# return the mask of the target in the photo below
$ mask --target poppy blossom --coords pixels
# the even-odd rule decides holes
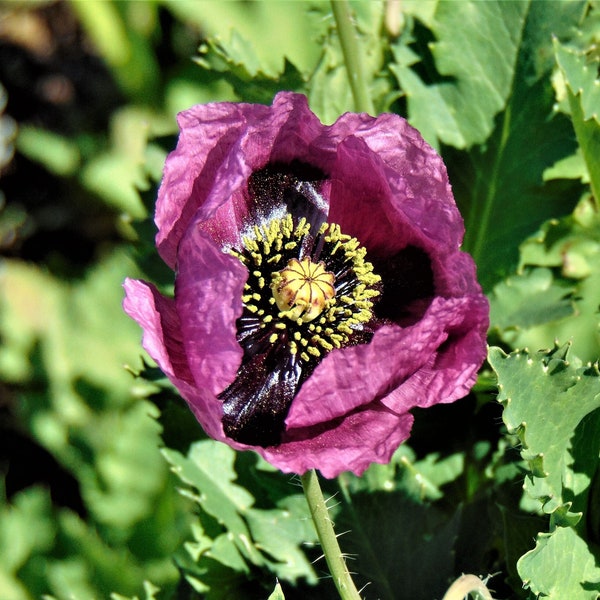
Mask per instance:
[[[371,462],[386,462],[411,431],[411,408],[451,402],[467,394],[484,359],[489,306],[477,282],[473,260],[459,249],[465,231],[440,157],[405,120],[396,115],[343,114],[332,126],[323,125],[309,109],[305,96],[282,91],[270,106],[239,103],[216,103],[196,106],[178,115],[180,134],[177,147],[167,158],[156,207],[157,250],[175,273],[174,297],[163,296],[152,283],[127,279],[124,310],[143,327],[143,346],[183,396],[208,435],[239,449],[253,449],[284,472],[302,473],[316,467],[328,478],[348,470],[360,475]]]

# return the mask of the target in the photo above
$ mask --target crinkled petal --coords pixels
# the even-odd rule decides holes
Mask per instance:
[[[183,345],[180,321],[174,301],[161,295],[153,284],[128,278],[124,283],[126,294],[123,304],[125,312],[139,324],[143,331],[142,345],[189,404],[208,435],[225,439],[222,433],[220,403],[208,391],[197,386],[190,370]]]
[[[281,93],[276,96],[272,107],[254,104],[218,103],[199,105],[181,113],[178,118],[181,133],[176,148],[167,158],[162,182],[159,190],[155,218],[158,227],[157,246],[162,257],[169,266],[175,268],[178,246],[191,221],[204,222],[210,219],[213,223],[206,223],[206,228],[224,243],[232,243],[236,230],[240,231],[248,209],[240,198],[250,173],[272,162],[288,162],[294,159],[311,162],[311,140],[318,135],[322,126],[309,108],[305,97],[297,94]]]
[[[241,362],[243,352],[236,340],[236,319],[241,315],[243,286],[247,278],[247,271],[235,257],[224,253],[213,241],[197,228],[190,228],[182,241],[178,259],[178,275],[176,280],[175,297],[176,310],[180,318],[183,343],[190,368],[197,385],[208,389],[215,395],[219,393],[232,381]]]
[[[410,414],[396,414],[380,406],[376,406],[350,414],[342,420],[306,430],[293,430],[289,433],[292,440],[277,447],[259,451],[270,463],[283,471],[301,474],[310,469],[318,469],[324,477],[333,478],[345,471],[351,471],[357,475],[362,474],[371,463],[387,463],[400,444],[408,438],[413,420]]]
[[[141,326],[143,331],[142,345],[166,375],[189,384],[193,384],[193,377],[189,368],[182,341],[180,320],[173,300],[162,296],[154,285],[144,281],[127,278],[124,283],[124,287],[126,294],[123,304],[125,312]]]
[[[457,249],[464,235],[464,227],[462,219],[453,199],[446,168],[441,158],[436,152],[408,122],[397,115],[383,114],[375,118],[362,114],[347,113],[341,116],[332,127],[334,134],[341,130],[346,132],[351,131],[354,137],[363,140],[375,156],[387,167],[385,172],[396,206],[417,229],[425,233],[430,239],[443,247]]]
[[[215,173],[221,166],[231,147],[236,144],[245,124],[243,106],[230,103],[218,103],[192,107],[178,116],[180,135],[176,149],[170,153],[166,161],[156,206],[155,219],[158,229],[156,241],[158,250],[163,259],[171,268],[175,268],[178,244],[193,216],[205,200],[213,186]],[[267,107],[258,106],[253,110],[267,112]]]
[[[487,326],[488,303],[482,296],[471,296],[465,298],[442,301],[435,312],[441,319],[446,310],[445,327],[447,339],[412,376],[391,392],[381,403],[395,411],[401,412],[417,407],[427,407],[439,403],[447,403],[465,397],[475,382],[478,370],[485,358],[486,353],[485,338]],[[460,309],[456,310],[456,303],[460,303]]]
[[[379,329],[369,344],[364,344],[333,351],[323,360],[303,386],[294,400],[286,421],[288,428],[306,427],[337,418],[380,399],[395,390],[401,390],[406,380],[418,373],[423,367],[435,361],[437,355],[451,351],[463,341],[462,330],[471,331],[474,323],[485,321],[480,312],[486,304],[479,301],[478,297],[471,298],[435,299],[422,319],[411,327],[386,326]],[[461,379],[473,383],[475,373],[483,361],[485,349],[481,343],[474,343],[471,348],[466,348],[460,362],[445,361],[446,368],[451,370],[442,373],[438,364],[435,381],[440,383],[445,379],[448,386],[437,385],[430,392],[426,386],[421,389],[418,396],[409,396],[410,400],[401,405],[397,404],[389,405],[395,412],[405,412],[416,406],[422,406],[429,397],[441,402],[450,394],[455,399],[468,392],[468,387],[454,380]],[[480,307],[476,315],[472,312],[475,307]],[[426,378],[431,379],[431,374],[428,369]],[[481,336],[483,331],[478,330],[476,335]],[[447,342],[454,335],[451,345]]]

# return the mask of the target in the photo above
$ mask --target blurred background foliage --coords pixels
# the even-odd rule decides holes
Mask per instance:
[[[199,102],[234,100],[270,103],[275,92],[284,89],[306,92],[313,110],[327,123],[354,106],[328,2],[226,2],[195,0],[0,2],[0,477],[0,596],[1,600],[61,599],[267,598],[279,578],[287,598],[334,598],[321,561],[298,481],[278,473],[252,454],[238,455],[208,439],[159,373],[141,361],[140,329],[121,310],[123,278],[142,276],[168,288],[173,279],[154,254],[152,210],[164,158],[177,139],[175,113]],[[444,2],[352,2],[375,107],[404,114],[443,155],[466,226],[465,248],[473,253],[492,304],[491,340],[508,349],[527,346],[537,349],[571,338],[574,351],[587,362],[599,356],[600,227],[590,191],[600,179],[595,85],[600,19],[594,2]],[[441,598],[449,580],[463,572],[502,573],[493,581],[500,597],[527,597],[515,564],[549,522],[539,505],[522,495],[524,461],[512,447],[519,442],[501,426],[501,406],[493,400],[493,376],[486,370],[473,394],[458,403],[418,414],[410,446],[401,448],[390,465],[372,467],[361,480],[347,475],[325,486],[340,504],[333,508],[340,531],[354,531],[348,543],[370,598]]]

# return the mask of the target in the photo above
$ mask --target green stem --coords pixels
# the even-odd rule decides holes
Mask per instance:
[[[331,0],[332,9],[341,45],[356,110],[360,112],[366,112],[373,115],[374,109],[366,81],[361,52],[348,1],[344,0]]]
[[[361,596],[357,590],[351,577],[340,549],[337,539],[319,483],[317,474],[313,469],[301,476],[302,484],[312,518],[331,574],[341,599],[346,600],[361,600]]]

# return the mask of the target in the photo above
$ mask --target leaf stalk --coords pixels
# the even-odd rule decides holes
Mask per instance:
[[[356,110],[374,115],[374,107],[368,90],[360,45],[349,4],[347,0],[331,0],[332,9],[341,45]]]

